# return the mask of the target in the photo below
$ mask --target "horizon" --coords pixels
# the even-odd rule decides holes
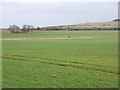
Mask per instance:
[[[65,26],[65,24],[63,25],[55,25],[43,26],[37,26],[41,28],[43,27],[47,27],[56,26]],[[77,23],[79,24],[92,23],[102,23],[100,22],[87,22],[83,23]],[[10,27],[6,27],[4,28],[0,28],[1,29],[8,29]],[[107,22],[113,22],[114,19],[110,21],[104,21]],[[22,29],[23,24],[22,26],[16,25],[19,26],[21,30],[21,27]],[[68,24],[71,25],[77,25],[75,24]],[[35,28],[38,28],[33,26],[35,25],[31,25]],[[29,24],[24,24],[24,25],[28,25]],[[17,24],[13,24],[15,25]],[[9,26],[11,26],[10,24]]]
[[[91,22],[89,23],[96,22],[108,22],[118,18],[118,3],[116,2],[75,2],[78,0],[73,1],[73,0],[70,1],[72,2],[54,2],[54,0],[53,1],[53,2],[16,2],[13,0],[15,2],[11,2],[5,1],[0,3],[1,8],[2,6],[2,11],[1,18],[2,20],[0,28],[7,28],[11,25],[17,25],[20,27],[25,24],[33,25],[35,27],[57,26],[62,25],[68,25],[84,23]],[[98,0],[93,0],[96,1]]]

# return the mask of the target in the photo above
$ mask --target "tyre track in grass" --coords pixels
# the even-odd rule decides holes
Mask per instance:
[[[32,59],[30,58],[34,59],[41,60],[45,60],[49,61],[47,60],[58,62],[63,62],[67,63],[80,64],[78,65],[82,64],[94,66],[105,67],[111,68],[115,68],[116,70],[116,67],[106,66],[102,65],[98,65],[85,63],[81,62],[83,63],[74,61],[69,61],[57,60],[45,58],[41,58],[31,57],[27,57],[15,55],[6,55],[9,56],[21,58],[27,58]]]
[[[34,60],[36,61],[31,61],[30,59],[30,61],[26,59],[25,58],[26,57],[22,57],[18,59],[19,58],[13,58],[15,59],[8,57],[1,57],[4,59],[12,60],[16,61],[20,61],[33,62],[38,62],[46,64],[50,64],[58,66],[62,66],[63,67],[75,69],[86,70],[99,72],[112,74],[119,75],[120,75],[120,73],[109,72],[97,70],[89,69],[83,68],[73,67],[68,65],[68,66],[64,64],[58,63],[59,64],[50,62],[43,61],[42,62],[40,58],[39,61]],[[22,58],[24,58],[23,60],[19,60]]]

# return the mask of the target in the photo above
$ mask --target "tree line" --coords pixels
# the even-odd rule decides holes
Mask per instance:
[[[11,25],[10,24],[9,29],[12,33],[30,33],[34,30],[44,30],[42,31],[47,30],[57,30],[55,31],[59,30],[63,30],[62,31],[66,30],[69,31],[73,31],[86,30],[120,30],[120,27],[89,27],[91,28],[87,27],[82,27],[84,28],[78,27],[80,28],[76,27],[72,27],[68,26],[70,27],[66,26],[55,26],[47,27],[39,28],[41,27],[34,28],[34,26],[30,25],[23,25],[21,29],[20,28],[19,26],[15,25]]]
[[[9,29],[12,33],[31,33],[32,31],[37,29],[38,30],[42,29],[40,27],[34,28],[34,26],[30,25],[23,25],[21,29],[20,28],[19,26],[15,25],[11,25],[10,24]]]
[[[76,27],[78,26],[74,27],[69,27],[65,26],[61,27],[57,27],[53,26],[55,27],[46,27],[45,31],[46,30],[56,30],[54,31],[60,30],[64,30],[62,31],[66,30],[69,31],[73,31],[86,30],[120,30],[120,27]]]

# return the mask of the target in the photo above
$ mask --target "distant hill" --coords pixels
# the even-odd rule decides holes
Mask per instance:
[[[115,19],[115,20],[107,22],[93,22],[89,23],[91,22],[77,24],[69,25],[55,26],[49,26],[45,28],[48,30],[105,30],[103,29],[108,30],[115,30],[120,29],[119,25],[120,27],[120,23],[118,23],[119,21],[119,19]]]
[[[118,27],[118,21],[111,21],[109,22],[100,22],[88,23],[75,24],[72,26],[84,26],[87,27],[85,26],[90,27]]]

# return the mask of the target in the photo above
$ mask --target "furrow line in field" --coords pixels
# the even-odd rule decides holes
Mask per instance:
[[[50,62],[42,61],[31,61],[23,60],[19,60],[15,59],[7,58],[4,57],[3,59],[13,60],[16,61],[14,60],[19,61],[24,61],[31,62],[35,62],[46,63],[44,64],[48,63],[46,64],[52,64],[53,65],[65,67],[70,68],[76,69],[87,70],[100,72],[113,74],[120,75],[120,73],[109,72],[97,70],[89,69],[83,68],[73,67],[68,65],[68,66],[64,64],[59,64]]]
[[[120,75],[120,73],[116,73],[103,71],[95,70],[90,69],[80,68],[68,66],[63,66],[65,67],[77,69],[86,70],[97,71],[98,72],[109,73],[113,74]]]
[[[83,63],[81,64],[81,63],[72,63],[72,62],[68,62],[68,61],[60,61],[61,60],[45,59],[45,58],[40,59],[40,58],[29,58],[30,57],[16,56],[16,57],[13,55],[12,57],[7,57],[7,58],[12,58],[12,59],[26,60],[27,59],[28,60],[29,59],[29,60],[33,60],[34,59],[34,62],[35,60],[40,60],[40,61],[46,62],[50,64],[52,63],[52,64],[57,64],[57,65],[65,65],[66,66],[76,67],[76,68],[86,68],[86,69],[91,69],[91,70],[105,71],[105,72],[113,72],[113,73],[117,73],[118,71],[117,68],[113,69],[108,67],[105,67],[104,68],[100,66],[95,67],[97,65],[85,64],[85,63]],[[9,55],[8,55],[9,56]],[[6,56],[5,56],[6,57]],[[13,56],[14,56],[14,57]],[[17,57],[17,58],[16,58]]]
[[[21,56],[11,55],[7,55],[10,56],[14,57],[13,56],[15,57],[22,58],[26,58],[30,59],[33,58],[31,59],[42,60],[48,60],[46,61],[50,60],[49,61],[62,62],[68,63],[79,64],[88,65],[95,66],[102,67],[115,68],[116,70],[116,67],[106,66],[102,65],[98,65],[85,63],[82,62],[81,64],[81,62],[69,61],[57,60],[44,58],[36,58],[30,57],[32,58],[28,57]]]

